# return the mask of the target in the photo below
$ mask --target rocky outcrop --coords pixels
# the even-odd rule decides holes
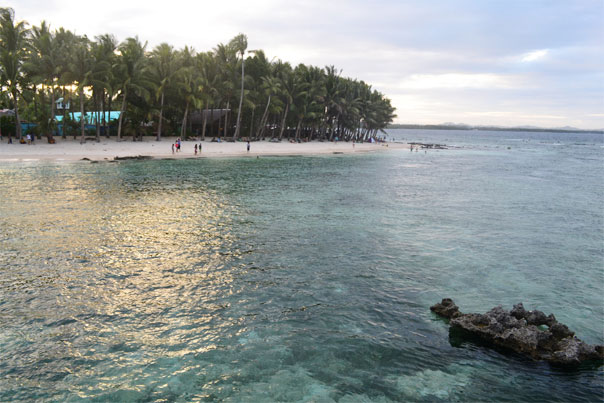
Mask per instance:
[[[120,157],[118,156],[114,157],[114,160],[118,161],[123,160],[148,160],[153,158],[150,156],[143,155],[139,155],[137,156],[128,156]]]
[[[597,361],[602,362],[604,358],[604,346],[594,346],[587,344],[575,337],[574,333],[565,325],[558,322],[553,314],[546,316],[542,311],[526,311],[521,302],[515,305],[511,311],[504,310],[500,305],[483,314],[475,313],[463,314],[450,298],[445,298],[439,303],[429,308],[435,313],[450,320],[451,329],[459,329],[477,337],[491,345],[508,349],[531,357],[537,360],[544,360],[552,363],[566,365],[575,365],[587,361]]]
[[[439,303],[429,308],[439,315],[448,319],[454,318],[462,315],[458,308],[450,298],[445,298]]]
[[[431,144],[424,143],[412,142],[408,144],[413,147],[418,147],[424,149],[441,149],[445,150],[448,149],[446,145],[439,144],[435,144],[429,143]]]

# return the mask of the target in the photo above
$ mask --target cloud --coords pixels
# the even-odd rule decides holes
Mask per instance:
[[[521,61],[522,62],[533,62],[542,59],[548,55],[549,51],[548,49],[541,49],[543,50],[538,50],[526,53],[526,54],[522,56]]]
[[[400,87],[404,89],[464,89],[468,88],[477,89],[507,89],[517,87],[516,79],[504,75],[488,73],[482,74],[458,73],[449,73],[445,74],[415,74],[408,77],[400,83]]]
[[[565,119],[568,117],[561,115],[535,114],[526,114],[519,111],[487,111],[483,112],[470,112],[468,114],[483,117],[511,118],[517,118],[531,120],[535,121],[536,120],[542,121],[543,120],[560,120]]]
[[[152,0],[107,0],[103,3],[71,0],[5,0],[16,12],[17,20],[24,19],[34,26],[44,19],[51,23],[53,28],[63,27],[91,37],[108,32],[116,35],[119,41],[136,34],[151,47],[165,41],[180,49],[187,44],[199,51],[207,51],[242,32],[248,35],[249,49],[264,49],[269,59],[275,57],[294,64],[302,63],[320,66],[333,65],[347,77],[363,80],[391,98],[401,122],[419,120],[425,123],[452,121],[486,124],[490,118],[494,124],[547,124],[548,116],[567,117],[569,126],[580,120],[585,128],[604,128],[604,45],[603,2],[599,0],[568,2],[509,0],[504,2],[465,0],[444,0],[422,1],[378,0],[371,2],[360,0],[292,0],[286,3],[276,0],[225,0],[219,3],[173,0],[169,3]],[[483,114],[492,111],[505,114]]]

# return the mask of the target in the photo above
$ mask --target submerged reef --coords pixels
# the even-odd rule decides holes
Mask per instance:
[[[451,298],[446,298],[429,308],[435,313],[450,320],[451,331],[460,330],[465,333],[476,337],[490,345],[497,347],[502,347],[538,360],[543,360],[554,364],[565,365],[576,365],[589,361],[600,362],[604,361],[604,346],[600,345],[593,346],[583,342],[565,325],[558,322],[553,314],[547,316],[541,311],[526,311],[522,303],[516,304],[510,312],[498,306],[483,314],[477,313],[463,314]]]

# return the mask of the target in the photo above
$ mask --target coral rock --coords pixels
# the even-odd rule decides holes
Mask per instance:
[[[546,316],[542,311],[526,311],[522,303],[516,304],[510,312],[498,306],[483,314],[476,313],[462,314],[451,298],[445,298],[439,303],[429,308],[436,313],[450,320],[451,329],[459,329],[469,333],[494,346],[502,347],[538,360],[544,360],[552,363],[566,365],[573,365],[588,361],[604,361],[604,347],[600,345],[596,346],[589,345],[575,337],[575,333],[562,323],[557,322],[553,314]],[[547,325],[547,329],[539,328]]]

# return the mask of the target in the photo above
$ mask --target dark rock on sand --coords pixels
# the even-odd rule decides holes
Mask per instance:
[[[594,346],[587,344],[575,337],[575,333],[562,323],[557,322],[553,314],[547,316],[541,311],[526,311],[521,302],[515,305],[511,311],[504,310],[500,305],[483,314],[476,313],[462,314],[451,298],[445,298],[439,303],[429,308],[435,313],[450,320],[451,330],[461,330],[477,337],[488,344],[497,347],[502,347],[538,360],[544,360],[554,364],[569,365],[575,365],[588,361],[604,361],[604,347],[600,345]]]
[[[145,160],[152,159],[152,157],[151,156],[139,155],[137,156],[128,156],[120,157],[118,156],[114,157],[114,160]]]

